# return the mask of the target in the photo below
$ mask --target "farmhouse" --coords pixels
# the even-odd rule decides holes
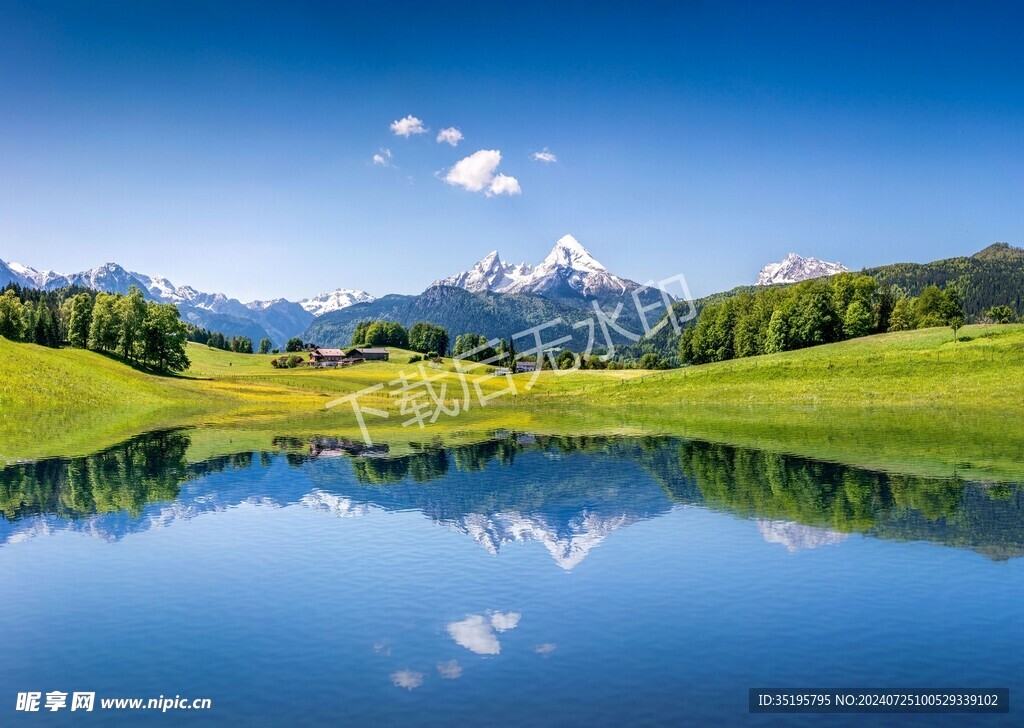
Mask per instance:
[[[336,363],[344,359],[346,355],[344,351],[340,349],[324,348],[315,348],[310,351],[309,356],[310,362],[318,365],[331,362]]]
[[[386,349],[380,348],[353,348],[344,354],[350,359],[361,359],[367,361],[387,361],[389,358],[389,353]]]
[[[534,372],[536,369],[536,362],[527,360],[520,360],[515,362],[514,368],[516,373],[525,372]]]

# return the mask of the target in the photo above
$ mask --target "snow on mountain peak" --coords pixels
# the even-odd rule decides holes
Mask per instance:
[[[766,542],[783,545],[791,554],[801,550],[818,548],[823,546],[840,544],[849,538],[849,534],[806,525],[795,522],[780,521],[759,519],[757,523],[759,531]]]
[[[760,272],[757,281],[756,285],[766,285],[792,283],[849,271],[849,269],[840,263],[823,261],[813,257],[804,257],[791,252],[781,262],[767,264]]]
[[[500,257],[498,251],[493,250],[467,270],[444,279],[435,280],[431,286],[446,286],[462,288],[473,292],[490,291],[496,291],[503,292],[533,274],[534,267],[524,263],[517,265],[503,262]]]
[[[8,268],[18,274],[27,277],[31,277],[39,273],[34,269],[30,268],[13,261],[6,264]]]
[[[8,282],[15,282],[26,287],[47,288],[51,282],[63,280],[64,276],[61,274],[51,270],[40,271],[30,267],[12,261],[5,264],[0,260],[0,269],[4,266],[14,275],[12,281],[3,280],[0,284],[5,284]]]
[[[318,317],[326,313],[339,310],[358,303],[375,301],[375,296],[360,290],[342,288],[334,291],[324,292],[312,298],[299,301],[302,308]]]
[[[610,273],[606,267],[596,260],[584,246],[571,235],[565,235],[557,241],[545,259],[535,267],[524,263],[517,265],[502,262],[496,251],[490,253],[468,270],[434,282],[434,286],[443,285],[463,288],[473,292],[490,291],[504,293],[534,293],[558,296],[581,296],[588,298],[606,295],[621,295],[639,287],[636,283],[618,277]]]
[[[565,235],[557,241],[549,254],[538,268],[545,266],[553,266],[566,268],[578,271],[607,272],[607,268],[595,259],[586,248],[571,235]]]
[[[575,237],[570,234],[566,234],[557,241],[553,247],[552,253],[558,252],[569,257],[583,256],[592,257],[589,252]]]

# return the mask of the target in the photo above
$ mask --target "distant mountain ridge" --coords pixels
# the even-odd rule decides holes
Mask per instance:
[[[992,305],[1008,305],[1019,316],[1024,315],[1024,249],[1000,242],[993,244],[972,255],[937,260],[929,263],[896,263],[864,269],[863,273],[905,295],[918,296],[929,284],[942,288],[956,285],[963,300],[968,322],[978,321]],[[656,334],[646,337],[628,349],[625,355],[637,358],[648,351],[667,357],[674,356],[678,350],[679,337],[670,327],[663,327]],[[739,286],[728,291],[713,294],[693,301],[694,308],[699,312],[707,305],[719,303],[728,298],[757,292],[757,286]],[[677,304],[677,310],[683,314],[685,307]],[[693,325],[695,318],[685,325]]]
[[[643,333],[631,294],[642,285],[613,274],[571,235],[565,235],[555,243],[549,254],[538,265],[503,263],[496,250],[466,271],[436,281],[419,296],[391,295],[378,299],[362,290],[341,288],[294,302],[282,298],[244,303],[220,293],[206,293],[189,286],[177,286],[165,277],[132,272],[115,263],[69,275],[0,261],[0,288],[12,282],[24,287],[50,290],[74,284],[100,291],[125,294],[134,284],[151,300],[176,304],[190,324],[231,335],[247,336],[255,341],[268,337],[278,348],[295,335],[324,345],[347,344],[358,319],[387,319],[410,325],[422,320],[445,326],[454,335],[467,332],[481,333],[491,337],[507,337],[531,327],[561,318],[563,329],[592,316],[592,303],[612,309],[621,303],[623,310],[616,322],[632,331]],[[570,331],[574,338],[584,344],[581,332]],[[646,304],[654,295],[645,293]]]
[[[109,292],[125,293],[131,285],[138,285],[151,300],[176,304],[189,323],[229,335],[249,336],[255,342],[267,337],[279,347],[296,335],[323,345],[347,345],[358,320],[394,320],[409,326],[422,320],[446,327],[453,336],[471,331],[491,338],[506,337],[561,318],[560,328],[546,331],[545,340],[572,335],[571,347],[582,348],[588,344],[586,323],[595,323],[594,304],[609,314],[622,304],[617,324],[631,333],[644,333],[631,294],[642,286],[611,273],[569,234],[558,240],[546,258],[538,265],[504,263],[495,250],[467,270],[439,280],[420,295],[389,295],[379,299],[356,289],[339,289],[295,302],[282,299],[244,303],[219,293],[205,293],[188,286],[176,286],[164,277],[131,272],[114,263],[69,275],[0,261],[0,288],[12,283],[25,287],[50,290],[73,284]],[[866,269],[866,273],[913,296],[929,285],[957,285],[961,290],[969,319],[975,319],[990,306],[1007,303],[1019,314],[1024,313],[1024,249],[997,242],[970,256],[923,263],[901,263]],[[765,267],[758,281],[762,286],[812,278],[847,270],[843,265],[791,254],[782,261]],[[675,333],[666,326],[657,335],[638,342],[633,353],[652,351],[671,355]],[[696,307],[755,288],[745,286],[694,301]],[[634,343],[611,330],[616,346]],[[605,344],[601,327],[594,328],[595,345]],[[655,311],[648,321],[653,324],[660,312]]]
[[[327,346],[344,346],[349,344],[357,323],[364,320],[382,320],[395,321],[409,327],[422,320],[445,327],[453,336],[469,332],[478,333],[490,338],[509,338],[522,331],[560,319],[562,323],[543,332],[544,341],[551,341],[572,334],[574,346],[586,346],[586,331],[571,329],[572,324],[592,317],[584,302],[574,303],[533,294],[499,293],[488,291],[473,292],[462,288],[441,285],[432,287],[418,295],[388,295],[370,302],[357,304],[322,316],[314,320],[303,335],[304,340]],[[625,306],[619,321],[624,325],[640,328],[638,321]],[[525,338],[517,341],[516,346],[522,349],[532,345],[532,340]]]
[[[66,275],[52,271],[41,271],[17,263],[0,261],[0,287],[13,283],[23,287],[50,290],[74,285],[109,293],[127,293],[132,284],[140,288],[148,299],[164,303],[174,303],[181,311],[183,319],[194,325],[230,335],[248,336],[255,342],[267,337],[277,346],[283,346],[288,339],[301,334],[318,315],[343,308],[354,303],[374,300],[373,296],[363,291],[344,289],[323,293],[312,299],[292,302],[282,298],[244,303],[220,293],[204,293],[190,286],[176,286],[166,278],[128,271],[116,263],[107,263],[94,269]]]
[[[865,269],[865,273],[909,295],[916,296],[928,285],[938,285],[941,289],[951,285],[957,287],[963,300],[968,320],[974,321],[994,305],[1009,305],[1018,316],[1024,314],[1024,249],[1004,243],[995,243],[970,256],[962,256],[938,260],[927,263],[897,263]]]
[[[1016,247],[1004,242],[997,242],[977,252],[971,257],[977,260],[988,261],[1007,260],[1011,261],[1024,259],[1024,248]]]
[[[548,256],[538,265],[503,263],[497,251],[493,251],[467,270],[433,282],[432,286],[446,286],[462,288],[475,293],[483,292],[540,294],[552,298],[581,298],[588,300],[625,295],[640,287],[639,283],[618,277],[597,261],[583,245],[571,235],[565,235],[557,241]]]
[[[760,270],[756,285],[768,285],[793,283],[850,271],[847,267],[837,262],[828,262],[812,257],[804,257],[794,253],[789,253],[786,258],[779,262],[766,265]]]
[[[374,301],[375,297],[361,290],[349,289],[337,289],[337,290],[321,293],[311,299],[303,299],[298,302],[301,307],[315,316],[320,316],[326,313],[346,308],[357,303],[364,303]]]
[[[594,304],[610,315],[621,303],[621,309],[615,321],[619,327],[638,336],[644,332],[632,294],[642,288],[641,284],[615,275],[599,262],[570,234],[558,240],[546,258],[538,265],[504,263],[496,250],[490,253],[469,269],[434,282],[431,287],[417,296],[391,295],[322,315],[313,322],[302,338],[327,346],[348,345],[358,322],[365,319],[395,321],[408,327],[421,320],[445,327],[453,336],[470,331],[491,338],[510,338],[533,327],[561,320],[543,333],[543,341],[554,341],[569,335],[573,339],[560,345],[580,349],[588,347],[591,330],[597,347],[607,343],[596,320]],[[629,342],[624,336],[609,326],[609,333],[617,345]],[[662,294],[646,291],[642,296],[643,303],[650,304]],[[536,343],[529,337],[524,337],[515,344],[521,348]]]

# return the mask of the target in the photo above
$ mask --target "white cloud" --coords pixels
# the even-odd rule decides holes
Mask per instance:
[[[463,187],[469,191],[476,192],[484,190],[490,183],[501,160],[501,153],[497,150],[479,150],[457,162],[448,172],[445,178],[446,183]]]
[[[447,629],[451,637],[456,643],[477,654],[484,655],[494,655],[500,653],[500,644],[488,620],[482,615],[469,615],[466,619],[448,624]]]
[[[502,632],[514,629],[518,626],[522,614],[511,612],[507,613],[495,612],[489,618],[483,615],[468,615],[464,620],[447,624],[447,629],[450,635],[456,643],[477,654],[484,655],[495,655],[500,653],[501,647],[495,631]]]
[[[536,161],[547,163],[553,163],[558,161],[556,155],[550,152],[546,146],[542,151],[536,152],[531,155],[531,158]]]
[[[489,196],[505,194],[512,195],[521,193],[521,189],[517,180],[513,177],[495,173],[502,157],[499,150],[479,150],[457,162],[447,173],[444,179],[449,184],[462,187],[473,192],[484,192]]]
[[[374,165],[386,167],[390,167],[393,166],[392,161],[392,154],[389,148],[381,148],[378,153],[374,154],[372,160]]]
[[[447,679],[457,679],[461,677],[464,668],[454,659],[449,661],[437,664],[437,669],[441,677]]]
[[[406,669],[394,672],[390,676],[394,685],[398,687],[404,688],[410,691],[421,686],[424,680],[424,673]]]
[[[398,136],[402,136],[407,138],[415,134],[424,134],[427,130],[422,121],[411,114],[404,118],[391,123],[390,128],[393,133]]]
[[[521,614],[512,612],[507,613],[495,612],[491,618],[491,625],[499,632],[504,632],[516,628],[521,618]]]
[[[499,174],[494,177],[489,186],[486,194],[490,197],[503,194],[512,195],[516,195],[521,194],[521,188],[516,178],[502,174]]]
[[[545,643],[535,647],[535,652],[540,655],[547,657],[556,650],[556,644],[552,643]]]
[[[453,147],[456,147],[459,142],[464,139],[463,135],[459,129],[454,127],[450,127],[441,130],[438,134],[436,140],[439,143],[443,142],[448,144]]]

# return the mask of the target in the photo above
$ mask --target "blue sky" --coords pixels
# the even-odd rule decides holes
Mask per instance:
[[[969,254],[996,240],[1024,244],[1024,57],[1018,45],[1024,5],[970,3],[444,3],[214,3],[0,2],[0,259],[69,272],[107,262],[241,298],[302,297],[339,287],[363,288],[375,294],[416,292],[498,248],[505,260],[538,262],[558,237],[570,232],[616,273],[641,281],[683,272],[697,295],[752,281],[761,265],[793,251],[859,266]],[[454,164],[480,150],[498,150],[502,158],[494,173],[515,178],[520,194],[486,195],[489,165],[457,178],[485,184],[478,193],[444,182]],[[430,132],[397,137],[388,125],[411,114]],[[464,135],[456,148],[435,139],[449,126]],[[558,159],[548,164],[530,157],[547,147]],[[391,150],[389,167],[372,163],[381,149]]]

